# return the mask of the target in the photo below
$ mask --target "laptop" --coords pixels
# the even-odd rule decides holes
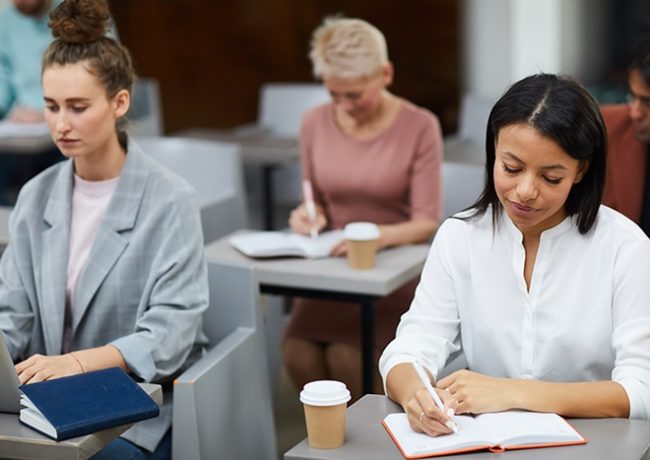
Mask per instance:
[[[17,373],[15,369],[13,361],[6,347],[2,333],[0,333],[0,412],[13,413],[19,414],[20,410],[20,398],[19,381]]]

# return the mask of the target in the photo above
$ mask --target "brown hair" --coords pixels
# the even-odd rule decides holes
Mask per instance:
[[[136,76],[128,50],[112,38],[105,36],[111,25],[110,11],[106,0],[66,0],[50,13],[49,25],[55,39],[49,46],[43,55],[42,66],[43,71],[54,65],[64,65],[85,62],[88,70],[97,77],[106,90],[108,97],[112,97],[124,88],[131,93]],[[127,151],[127,135],[123,130],[117,129],[119,143],[123,149]]]

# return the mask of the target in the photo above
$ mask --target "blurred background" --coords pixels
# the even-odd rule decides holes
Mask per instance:
[[[605,99],[617,97],[607,92],[621,84],[626,64],[634,47],[642,36],[650,34],[650,2],[646,0],[401,0],[324,1],[320,0],[237,0],[110,0],[120,40],[131,50],[140,76],[158,79],[164,111],[164,127],[167,134],[196,126],[226,128],[255,120],[258,108],[258,90],[263,83],[276,81],[313,82],[307,54],[310,34],[325,16],[338,13],[368,20],[385,33],[396,76],[392,91],[431,110],[439,116],[445,133],[456,131],[462,93],[473,93],[488,99],[496,99],[508,84],[524,75],[541,70],[572,74]]]

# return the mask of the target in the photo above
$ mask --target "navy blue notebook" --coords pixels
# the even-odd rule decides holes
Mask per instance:
[[[25,408],[21,409],[20,418],[21,422],[57,440],[62,440],[95,432],[100,430],[159,416],[159,408],[153,399],[122,369],[116,367],[30,384],[26,384],[21,387],[22,392],[21,403]]]

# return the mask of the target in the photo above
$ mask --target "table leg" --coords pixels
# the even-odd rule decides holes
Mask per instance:
[[[273,208],[274,204],[273,195],[273,185],[272,181],[273,169],[274,169],[272,165],[265,165],[262,167],[262,171],[263,211],[263,224],[265,230],[274,230],[273,213],[274,209]]]
[[[361,320],[362,330],[362,386],[363,394],[370,394],[374,392],[375,367],[374,356],[374,298],[365,296],[361,298],[362,316]]]

